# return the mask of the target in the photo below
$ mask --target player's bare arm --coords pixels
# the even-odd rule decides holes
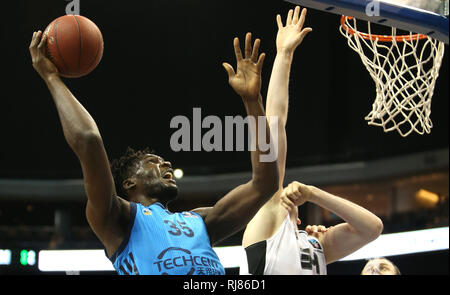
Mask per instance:
[[[122,239],[129,213],[129,203],[117,197],[115,191],[113,178],[111,174],[108,158],[97,126],[95,122],[86,110],[73,95],[60,78],[56,67],[45,55],[44,49],[48,37],[40,31],[33,33],[32,41],[29,48],[34,68],[45,82],[56,106],[66,141],[78,158],[81,164],[86,194],[88,198],[86,213],[87,219],[91,227],[102,242],[106,247],[109,254],[113,253],[118,247]]]
[[[251,151],[252,177],[249,182],[241,185],[231,191],[216,203],[212,209],[203,209],[196,212],[203,213],[205,222],[210,236],[211,245],[229,236],[245,227],[258,210],[272,195],[277,189],[278,177],[278,173],[276,161],[268,162],[260,162],[260,156],[266,153],[260,150],[258,143],[255,151]],[[233,43],[237,64],[236,72],[231,65],[227,63],[222,63],[228,75],[229,84],[242,99],[248,116],[253,116],[258,123],[258,117],[265,117],[261,94],[260,95],[261,83],[261,74],[265,53],[259,54],[260,40],[256,39],[252,47],[251,33],[247,33],[245,40],[245,52],[242,56],[239,39],[235,38]],[[263,128],[263,126],[256,126],[255,133],[256,142],[258,142],[259,128]],[[266,139],[270,137],[270,131],[267,121],[265,125],[266,131]]]
[[[272,70],[268,90],[266,108],[266,113],[267,119],[270,123],[271,117],[277,117],[278,139],[278,153],[279,189],[273,196],[258,212],[248,225],[243,238],[243,243],[244,247],[266,239],[273,235],[285,217],[287,213],[280,205],[279,197],[283,187],[286,160],[287,146],[287,138],[285,129],[288,115],[289,93],[289,83],[291,67],[295,50],[302,42],[304,38],[312,29],[308,27],[303,29],[306,16],[306,9],[300,10],[299,5],[293,10],[289,10],[284,26],[280,15],[277,15],[276,20],[278,31],[276,39],[276,45],[277,51]]]
[[[278,118],[278,132],[279,136],[278,147],[279,187],[282,190],[284,178],[287,146],[286,145],[286,133],[285,129],[288,115],[289,93],[289,86],[290,72],[295,50],[300,45],[307,34],[313,30],[309,27],[303,28],[307,12],[305,8],[300,12],[300,7],[298,6],[293,10],[291,9],[288,13],[285,26],[279,14],[276,18],[278,29],[276,40],[277,53],[275,58],[268,89],[266,108],[266,113],[269,123],[272,116]]]
[[[321,243],[323,247],[327,264],[334,262],[352,253],[378,237],[381,233],[383,229],[382,221],[375,215],[364,208],[349,201],[324,191],[316,187],[296,182],[292,182],[289,186],[284,189],[281,196],[281,204],[291,213],[294,206],[300,206],[306,202],[310,202],[332,212],[344,220],[345,222],[332,227],[325,230],[316,226],[309,227],[309,232],[314,233]]]
[[[277,15],[276,19],[278,30],[276,41],[277,54],[275,58],[268,89],[266,108],[266,113],[269,123],[272,116],[278,118],[278,132],[279,136],[278,147],[279,187],[282,191],[285,171],[286,153],[287,148],[286,143],[286,133],[285,128],[288,115],[289,93],[289,84],[290,72],[293,59],[294,53],[297,48],[302,42],[304,38],[312,29],[308,27],[303,28],[306,16],[306,8],[301,11],[298,5],[294,10],[289,10],[286,20],[286,24],[284,26],[280,15]]]

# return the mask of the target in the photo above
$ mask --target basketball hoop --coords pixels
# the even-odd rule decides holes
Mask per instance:
[[[430,116],[431,112],[431,99],[433,95],[436,80],[438,76],[444,53],[444,43],[426,35],[409,33],[404,35],[397,35],[397,29],[393,27],[390,35],[384,35],[372,34],[371,22],[368,22],[368,29],[367,33],[360,32],[357,27],[357,19],[342,15],[340,29],[341,34],[347,38],[349,46],[360,55],[363,63],[376,84],[376,97],[372,106],[372,110],[365,118],[368,124],[383,127],[384,132],[398,131],[401,136],[405,137],[414,132],[419,134],[430,133],[433,126]]]

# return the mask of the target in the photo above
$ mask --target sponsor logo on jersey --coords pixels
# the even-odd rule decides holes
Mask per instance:
[[[146,215],[152,215],[152,214],[151,210],[147,208],[143,208],[142,211],[143,214]]]
[[[310,239],[312,238],[308,239],[309,243],[316,249],[318,249],[322,250],[320,243],[315,239]]]
[[[185,269],[186,271],[185,275],[191,275],[195,274],[202,275],[210,275],[221,274],[220,267],[220,263],[215,260],[205,256],[196,255],[192,255],[192,252],[190,250],[177,247],[169,247],[161,252],[157,257],[158,261],[154,262],[158,270],[162,275],[166,275],[172,272],[173,273],[179,274],[177,271]]]

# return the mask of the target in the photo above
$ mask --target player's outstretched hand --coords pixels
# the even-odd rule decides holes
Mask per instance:
[[[297,47],[301,44],[304,38],[308,33],[312,31],[311,27],[303,28],[306,16],[307,11],[304,7],[300,14],[300,8],[298,5],[293,12],[292,8],[288,13],[286,21],[286,25],[284,27],[280,15],[277,15],[276,19],[278,27],[278,32],[276,40],[277,52],[283,52],[293,53]]]
[[[47,79],[53,75],[58,75],[58,71],[55,65],[46,57],[45,52],[45,47],[47,40],[47,35],[42,33],[42,31],[33,32],[33,36],[29,47],[30,53],[32,60],[33,67],[45,81]]]
[[[236,92],[238,94],[245,100],[252,99],[258,99],[260,94],[261,84],[261,75],[265,54],[261,53],[259,56],[260,39],[256,39],[253,46],[251,45],[252,37],[251,33],[247,33],[245,40],[245,56],[243,56],[240,47],[239,39],[235,37],[233,43],[237,64],[237,68],[236,73],[231,65],[227,63],[222,63],[228,75],[229,83]]]

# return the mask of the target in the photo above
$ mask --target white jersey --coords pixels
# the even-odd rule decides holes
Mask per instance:
[[[277,231],[273,236],[266,240],[256,243],[245,248],[247,264],[244,262],[240,269],[240,274],[265,275],[326,275],[326,262],[322,246],[317,238],[308,235],[305,231],[297,230],[287,216]]]

